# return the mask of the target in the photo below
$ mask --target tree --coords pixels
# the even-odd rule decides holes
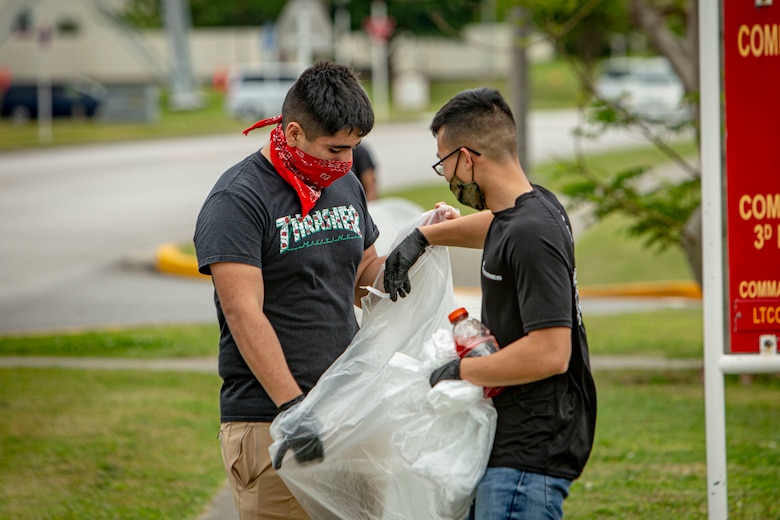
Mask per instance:
[[[211,0],[188,0],[192,19],[193,27],[261,26],[266,23],[272,23],[277,19],[285,4],[285,0],[233,0],[229,2],[215,2]],[[140,28],[157,28],[162,27],[162,0],[128,0],[123,7],[121,17],[131,25]]]
[[[700,169],[676,153],[669,143],[669,137],[693,130],[694,139],[698,140],[698,113],[695,102],[691,102],[691,120],[660,124],[628,111],[619,102],[600,98],[594,87],[594,66],[599,58],[608,54],[610,35],[639,31],[656,51],[667,58],[683,84],[687,100],[694,101],[698,98],[698,16],[696,0],[591,0],[584,2],[569,0],[505,0],[503,8],[519,6],[525,9],[536,28],[553,43],[559,55],[567,61],[579,80],[584,94],[582,103],[583,123],[577,130],[582,139],[597,136],[612,128],[637,129],[646,139],[669,157],[686,174],[682,178],[666,182],[649,179],[650,167],[633,168],[607,175],[594,170],[582,153],[577,153],[574,161],[559,164],[560,173],[567,181],[562,191],[576,204],[588,203],[597,219],[618,213],[630,218],[629,234],[643,238],[647,246],[656,248],[679,247],[684,251],[694,276],[701,283]]]
[[[457,34],[463,26],[479,19],[482,0],[386,0],[388,15],[395,20],[397,31],[408,31],[418,35],[450,35]],[[284,8],[285,0],[235,0],[228,2],[216,2],[212,0],[189,0],[193,27],[220,27],[257,26],[275,22]],[[161,0],[129,0],[124,4],[122,16],[125,21],[137,28],[162,27]],[[349,8],[352,30],[360,30],[363,22],[370,14],[372,0],[322,0],[324,5],[333,12],[338,6],[344,4]]]

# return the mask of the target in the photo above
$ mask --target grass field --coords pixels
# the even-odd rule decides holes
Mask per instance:
[[[218,427],[217,398],[220,381],[217,375],[115,371],[4,369],[0,371],[0,402],[4,418],[0,425],[0,518],[11,519],[194,519],[203,511],[224,479],[216,434]]]
[[[188,325],[145,327],[122,329],[97,329],[88,331],[14,335],[0,336],[0,356],[55,356],[78,357],[109,357],[133,359],[146,359],[211,356],[216,354],[216,346],[219,338],[217,325]],[[611,315],[585,315],[592,354],[658,356],[670,358],[700,358],[702,354],[703,338],[701,309],[672,309]],[[656,334],[657,330],[664,330],[664,335]]]
[[[196,518],[224,480],[216,438],[219,377],[212,375],[154,372],[35,369],[0,369],[0,406],[5,420],[0,425],[0,518],[128,518]],[[655,372],[596,372],[600,414],[594,451],[583,476],[575,483],[566,505],[566,518],[647,519],[707,519],[703,402],[703,385],[699,371]],[[759,375],[746,387],[731,376],[727,378],[727,411],[730,518],[749,519],[778,518],[780,511],[774,492],[780,476],[780,378]],[[97,330],[59,334],[0,337],[0,355],[51,355],[144,358],[214,355],[217,337],[216,325]],[[674,358],[702,358],[702,325],[700,309],[687,309],[585,317],[593,355],[653,355]]]
[[[0,424],[0,517],[20,520],[46,518],[77,519],[194,519],[202,512],[224,480],[216,436],[218,376],[157,372],[34,369],[0,369],[0,401],[4,419]],[[600,403],[596,440],[591,459],[582,477],[575,482],[565,506],[567,519],[706,519],[706,478],[702,384],[699,372],[596,372]],[[780,517],[776,491],[780,465],[780,379],[764,376],[743,387],[730,377],[727,386],[727,412],[730,518],[760,520]]]

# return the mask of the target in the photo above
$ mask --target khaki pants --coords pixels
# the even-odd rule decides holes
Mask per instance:
[[[295,519],[308,520],[309,517],[286,486],[272,466],[268,449],[272,442],[270,434],[270,423],[248,422],[230,422],[221,424],[219,437],[224,465],[232,492],[241,520],[268,519]]]

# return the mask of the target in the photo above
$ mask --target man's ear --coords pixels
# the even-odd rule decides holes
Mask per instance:
[[[461,153],[465,155],[466,163],[469,168],[473,168],[474,154],[471,153],[467,148],[463,147],[460,149]]]
[[[297,147],[300,141],[306,137],[299,123],[293,121],[288,123],[285,129],[285,136],[289,145],[293,147]]]

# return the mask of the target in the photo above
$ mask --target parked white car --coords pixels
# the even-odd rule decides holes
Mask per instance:
[[[651,58],[612,58],[607,62],[603,72],[596,82],[595,88],[598,95],[606,100],[616,102],[635,114],[657,122],[678,122],[690,118],[690,110],[684,98],[684,86],[666,58],[660,57]]]
[[[246,120],[256,120],[281,114],[283,102],[289,89],[297,79],[302,70],[299,66],[287,63],[266,63],[259,65],[240,65],[232,67],[228,74],[226,85],[226,93],[224,103],[224,110],[229,116]]]

